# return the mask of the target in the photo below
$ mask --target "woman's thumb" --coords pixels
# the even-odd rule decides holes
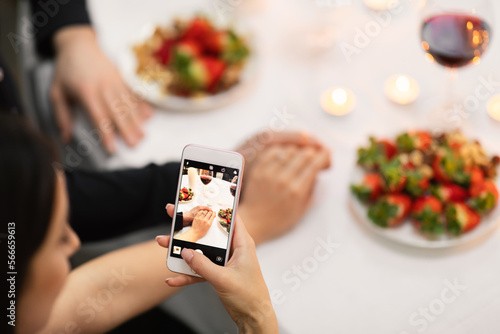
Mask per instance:
[[[196,274],[200,275],[215,287],[217,288],[221,279],[221,272],[224,268],[215,264],[204,255],[198,252],[191,249],[184,248],[182,251],[181,256],[190,267],[190,268],[194,270]]]

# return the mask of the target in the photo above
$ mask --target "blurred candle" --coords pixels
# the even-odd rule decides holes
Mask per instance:
[[[399,0],[364,0],[365,5],[371,9],[376,10],[386,10],[394,7],[398,5],[399,4]]]
[[[355,98],[353,93],[349,90],[345,88],[341,87],[332,87],[323,92],[321,99],[321,106],[323,110],[330,114],[338,116],[344,115],[350,113],[354,109],[355,105]]]
[[[493,96],[488,100],[487,105],[487,111],[490,117],[496,121],[500,121],[500,94],[498,94]]]
[[[403,75],[396,75],[391,77],[386,81],[385,86],[385,93],[388,98],[392,101],[398,104],[405,105],[413,102],[418,97],[419,93],[419,87],[415,80],[410,77]]]
[[[193,192],[195,191],[196,186],[196,182],[198,174],[197,173],[197,169],[192,167],[189,167],[187,172],[188,174],[189,185]]]

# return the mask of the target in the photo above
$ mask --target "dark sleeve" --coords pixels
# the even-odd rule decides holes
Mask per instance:
[[[165,207],[167,203],[174,203],[180,166],[179,163],[169,163],[164,165],[151,164],[143,168],[109,172],[94,172],[78,171],[66,172],[66,176],[70,205],[70,223],[83,242],[100,240],[119,236],[123,234],[154,225],[171,223],[171,219],[166,213]]]
[[[176,216],[176,220],[174,230],[176,232],[180,231],[184,226],[183,225],[183,212],[177,212]]]
[[[0,113],[22,114],[22,108],[18,94],[17,90],[17,86],[6,64],[0,54]]]
[[[86,0],[30,0],[32,12],[32,21],[37,30],[36,33],[36,44],[38,52],[43,56],[51,56],[54,54],[53,41],[53,35],[60,29],[72,25],[90,25],[90,18],[86,6]]]

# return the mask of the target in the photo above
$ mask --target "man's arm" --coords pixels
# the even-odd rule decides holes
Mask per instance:
[[[87,9],[85,0],[68,0],[62,3],[54,0],[30,0],[32,12],[31,20],[36,28],[36,44],[38,52],[44,56],[54,56],[54,51],[53,38],[56,32],[65,27],[76,25],[91,25],[90,18]]]

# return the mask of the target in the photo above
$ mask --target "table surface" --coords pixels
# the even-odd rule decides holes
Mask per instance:
[[[407,128],[429,126],[429,113],[446,91],[447,82],[444,69],[425,60],[419,39],[418,1],[404,1],[399,13],[376,14],[364,7],[361,1],[318,1],[323,4],[345,3],[347,7],[336,9],[325,7],[319,11],[304,7],[312,1],[197,1],[119,0],[90,1],[90,10],[102,47],[111,59],[118,64],[121,52],[130,46],[130,41],[144,25],[203,10],[213,15],[215,8],[223,8],[225,15],[236,15],[253,31],[258,60],[257,79],[247,94],[229,106],[203,113],[177,113],[158,110],[145,125],[146,138],[134,150],[119,142],[117,154],[106,161],[106,168],[138,166],[151,162],[162,163],[179,159],[182,148],[189,142],[230,149],[255,132],[264,129],[300,129],[310,131],[331,147],[334,167],[320,176],[313,206],[297,227],[282,238],[258,247],[258,254],[281,326],[292,333],[497,333],[500,326],[500,229],[494,230],[489,236],[460,247],[440,250],[417,249],[396,244],[373,234],[356,220],[349,207],[349,178],[355,159],[356,148],[366,142],[369,134],[390,135]],[[486,146],[500,150],[500,124],[490,120],[485,111],[486,98],[482,95],[474,100],[478,89],[490,96],[499,92],[500,68],[496,61],[500,51],[500,41],[496,38],[497,24],[493,24],[493,42],[479,65],[459,70],[459,97],[466,104],[478,101],[476,109],[459,114],[457,121],[466,133],[481,139]],[[387,78],[398,73],[410,75],[420,84],[421,94],[415,103],[404,107],[393,104],[383,94],[383,84]],[[353,113],[343,117],[335,117],[322,112],[319,105],[320,92],[329,87],[338,85],[350,88],[356,96],[357,104]],[[323,53],[306,46],[309,33],[326,22],[332,26],[335,42]],[[345,56],[346,45],[351,45],[352,54]],[[499,6],[495,3],[495,14],[500,18]]]

